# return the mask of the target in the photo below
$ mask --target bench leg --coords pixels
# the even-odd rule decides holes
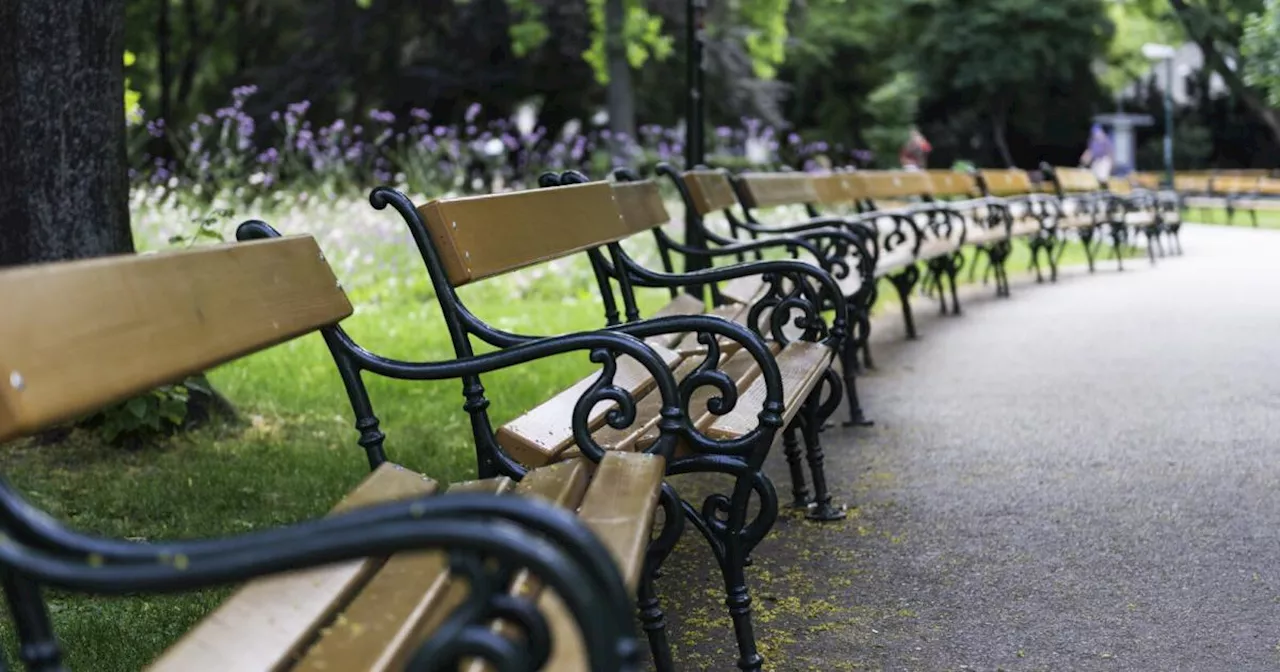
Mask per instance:
[[[910,295],[920,278],[920,272],[918,267],[913,264],[902,271],[889,277],[890,281],[894,287],[900,299],[907,338],[914,340],[918,337],[910,304]]]
[[[1008,240],[995,243],[987,248],[987,253],[994,271],[997,287],[997,297],[1010,297],[1010,292],[1006,264],[1012,245]]]
[[[64,672],[66,668],[62,665],[62,654],[47,610],[39,586],[26,579],[6,572],[3,576],[3,589],[9,605],[10,612],[17,629],[19,642],[19,658],[28,672]]]
[[[1251,217],[1253,229],[1258,227],[1257,210],[1252,208],[1249,212]]]
[[[1079,230],[1079,236],[1083,246],[1087,261],[1088,271],[1093,274],[1096,270],[1095,265],[1094,231],[1093,227],[1084,227]]]
[[[1117,262],[1119,271],[1124,271],[1123,260],[1123,248],[1127,240],[1127,230],[1124,226],[1112,224],[1110,233],[1111,235],[1113,251]]]
[[[1028,241],[1031,257],[1030,264],[1030,268],[1035,271],[1036,279],[1036,283],[1043,283],[1044,279],[1039,262],[1039,255],[1041,250],[1044,249],[1044,242],[1037,236],[1032,238]]]
[[[1156,248],[1158,245],[1158,237],[1152,227],[1145,227],[1144,230],[1147,240],[1148,254],[1149,260],[1152,266],[1156,265]]]
[[[806,509],[813,500],[808,490],[803,468],[800,443],[797,436],[799,429],[798,422],[794,422],[783,431],[783,447],[791,478],[793,498],[790,507],[800,509]]]
[[[871,329],[870,314],[871,308],[876,302],[878,298],[878,281],[873,281],[865,306],[856,312],[857,318],[854,322],[854,333],[850,339],[851,343],[856,344],[856,349],[861,351],[862,359],[862,366],[869,371],[875,368],[870,349],[869,338]]]
[[[661,608],[654,584],[655,580],[661,576],[661,567],[684,532],[685,520],[678,495],[669,484],[664,483],[659,498],[659,507],[664,513],[663,529],[659,535],[650,541],[638,590],[637,603],[641,625],[647,636],[655,669],[659,672],[669,672],[675,669],[669,641],[667,637],[665,615]]]
[[[831,521],[844,519],[847,514],[843,506],[834,506],[825,475],[825,457],[820,441],[820,431],[826,419],[840,403],[843,385],[838,375],[829,367],[823,374],[823,379],[806,400],[799,414],[801,432],[804,440],[806,456],[809,466],[814,488],[814,498],[806,517],[816,521]],[[825,388],[826,400],[822,399]]]
[[[1046,249],[1046,256],[1049,266],[1051,283],[1056,283],[1058,279],[1058,262],[1060,258],[1059,248],[1065,247],[1065,240],[1060,240],[1056,233],[1048,233],[1044,238]]]
[[[950,285],[950,291],[952,299],[952,314],[956,316],[961,315],[961,308],[958,296],[958,289],[957,278],[966,263],[966,258],[962,251],[958,250],[948,256],[945,272]]]
[[[857,355],[858,344],[851,338],[846,341],[841,353],[841,366],[846,394],[848,398],[848,404],[850,417],[843,426],[873,426],[873,422],[867,419],[860,405],[860,401],[856,389]]]
[[[940,313],[943,315],[948,315],[950,311],[947,302],[947,296],[945,282],[945,270],[946,262],[945,257],[936,257],[927,262],[926,287],[932,289],[936,287],[940,306]]]

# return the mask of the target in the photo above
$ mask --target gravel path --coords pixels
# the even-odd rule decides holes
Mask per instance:
[[[1280,232],[1188,226],[1184,230],[1186,255],[1152,266],[1134,259],[1123,274],[1105,260],[1095,275],[1068,269],[1056,286],[1015,281],[1011,300],[996,300],[990,288],[974,288],[962,318],[939,318],[935,307],[921,301],[920,341],[904,342],[896,319],[879,321],[877,370],[861,380],[864,403],[876,427],[824,433],[833,490],[855,507],[848,521],[823,527],[786,516],[759,550],[751,575],[760,635],[771,670],[1280,670],[1280,319]],[[733,645],[705,548],[687,537],[660,586],[670,607],[681,669],[730,669]],[[784,466],[771,466],[785,500]]]

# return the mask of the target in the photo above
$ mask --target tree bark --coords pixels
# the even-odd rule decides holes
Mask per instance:
[[[605,30],[604,43],[609,81],[607,87],[607,108],[613,140],[610,146],[615,164],[630,165],[630,158],[626,153],[627,145],[619,136],[625,136],[633,141],[636,137],[635,104],[631,69],[627,56],[624,32],[626,9],[624,0],[605,0]]]
[[[1007,111],[1003,109],[999,109],[991,118],[992,125],[993,141],[1002,161],[1006,167],[1012,168],[1016,167],[1008,147],[1006,136],[1007,116]]]
[[[129,221],[123,94],[124,0],[0,0],[0,228],[0,266],[131,252],[133,247]]]

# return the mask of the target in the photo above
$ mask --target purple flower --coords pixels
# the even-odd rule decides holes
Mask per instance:
[[[243,100],[257,93],[258,87],[254,85],[248,85],[237,87],[232,89],[231,94],[233,99],[238,103],[242,103]]]
[[[796,145],[801,143],[801,138],[798,134],[794,133],[790,133],[787,137],[788,144],[792,145]]]
[[[468,108],[465,114],[465,121],[469,124],[473,123],[480,113],[482,109],[480,103],[473,103]]]
[[[270,148],[258,155],[257,161],[262,164],[274,164],[278,162],[279,158],[279,152],[274,148]]]
[[[286,109],[287,113],[299,117],[304,116],[310,108],[311,104],[310,100],[302,100],[288,105]]]
[[[149,135],[154,138],[158,138],[163,137],[165,130],[165,126],[163,118],[146,122],[146,130]]]
[[[279,111],[272,111],[270,114],[270,119],[274,122],[278,122],[281,117]]]
[[[431,114],[426,109],[420,108],[412,108],[409,114],[414,118],[424,122],[429,120],[431,118]]]
[[[725,126],[721,126],[716,129],[716,135],[720,138],[725,139],[729,138],[733,136],[733,130]]]
[[[374,109],[369,112],[369,118],[375,121],[386,124],[394,124],[396,118],[393,112]]]
[[[444,137],[448,133],[448,129],[443,126],[436,126],[433,131],[433,135],[437,137]]]

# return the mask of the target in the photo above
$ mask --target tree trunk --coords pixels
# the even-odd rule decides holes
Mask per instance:
[[[993,141],[1002,161],[1006,167],[1013,168],[1015,167],[1006,139],[1007,111],[1002,109],[992,115],[991,121],[992,125]]]
[[[624,33],[626,8],[624,0],[605,0],[605,30],[604,43],[609,81],[607,87],[607,107],[613,139],[611,143],[611,151],[615,165],[629,166],[632,158],[626,154],[627,144],[618,136],[624,136],[634,142],[636,135],[635,106],[631,69],[627,57]]]
[[[129,252],[133,249],[129,220],[123,94],[124,0],[0,0],[0,225],[0,266]]]
[[[159,117],[167,125],[171,123],[171,97],[172,75],[170,61],[171,52],[170,41],[171,30],[170,13],[170,0],[159,0],[159,8],[157,22],[158,65],[160,84]]]

